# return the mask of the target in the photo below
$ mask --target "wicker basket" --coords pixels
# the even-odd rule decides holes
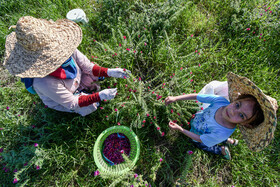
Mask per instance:
[[[124,126],[114,126],[105,130],[100,134],[95,143],[93,152],[94,160],[100,172],[104,174],[108,174],[118,176],[116,175],[121,175],[127,172],[133,168],[137,161],[139,157],[140,153],[140,143],[138,138],[133,131],[131,131],[128,127]],[[113,134],[114,133],[121,133],[123,134],[129,139],[131,148],[129,158],[128,156],[129,162],[126,161],[116,165],[111,165],[104,159],[102,155],[103,147],[104,142],[109,135]]]

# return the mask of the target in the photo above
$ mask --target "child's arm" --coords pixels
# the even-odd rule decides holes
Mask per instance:
[[[194,133],[182,128],[182,127],[177,124],[170,121],[169,123],[169,127],[174,130],[177,130],[181,132],[190,138],[196,141],[201,142],[202,142],[200,138],[200,135],[198,135]]]
[[[165,105],[167,105],[176,101],[183,100],[196,100],[197,98],[197,94],[186,94],[188,95],[173,96],[168,96],[165,100]]]

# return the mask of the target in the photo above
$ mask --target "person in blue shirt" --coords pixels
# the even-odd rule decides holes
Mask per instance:
[[[248,128],[253,128],[259,124],[264,120],[264,116],[261,108],[257,100],[254,96],[245,94],[240,96],[240,97],[231,103],[223,97],[216,95],[190,94],[185,95],[175,96],[168,96],[165,100],[165,104],[168,105],[174,102],[182,100],[197,100],[203,103],[208,103],[211,105],[203,110],[199,111],[191,121],[191,129],[189,130],[184,129],[180,126],[173,122],[169,122],[169,127],[174,130],[178,130],[193,140],[195,145],[202,150],[210,152],[215,154],[224,155],[226,159],[231,159],[230,152],[227,146],[220,146],[217,144],[224,142],[230,144],[236,145],[238,140],[236,140],[229,138],[236,128],[237,124],[242,125]]]

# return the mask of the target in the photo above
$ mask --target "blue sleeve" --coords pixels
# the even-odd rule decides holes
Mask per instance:
[[[197,100],[200,102],[205,103],[209,103],[211,104],[217,102],[224,102],[229,103],[229,101],[225,98],[221,96],[217,95],[203,94],[198,94],[197,96]]]

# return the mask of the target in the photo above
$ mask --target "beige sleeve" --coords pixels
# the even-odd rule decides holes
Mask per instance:
[[[92,73],[92,69],[94,65],[94,63],[91,63],[89,59],[77,49],[76,50],[73,54],[73,56],[81,70],[82,70],[82,72],[89,75],[93,75]]]
[[[68,112],[73,112],[78,113],[83,116],[87,115],[96,110],[97,108],[95,103],[91,105],[84,107],[79,107],[78,103],[78,99],[80,95],[75,95],[65,88],[64,83],[65,80],[58,79],[50,76],[46,76],[48,77],[40,78],[35,78],[33,84],[34,89],[39,96],[42,100],[44,104],[48,106],[48,107],[59,111]]]

